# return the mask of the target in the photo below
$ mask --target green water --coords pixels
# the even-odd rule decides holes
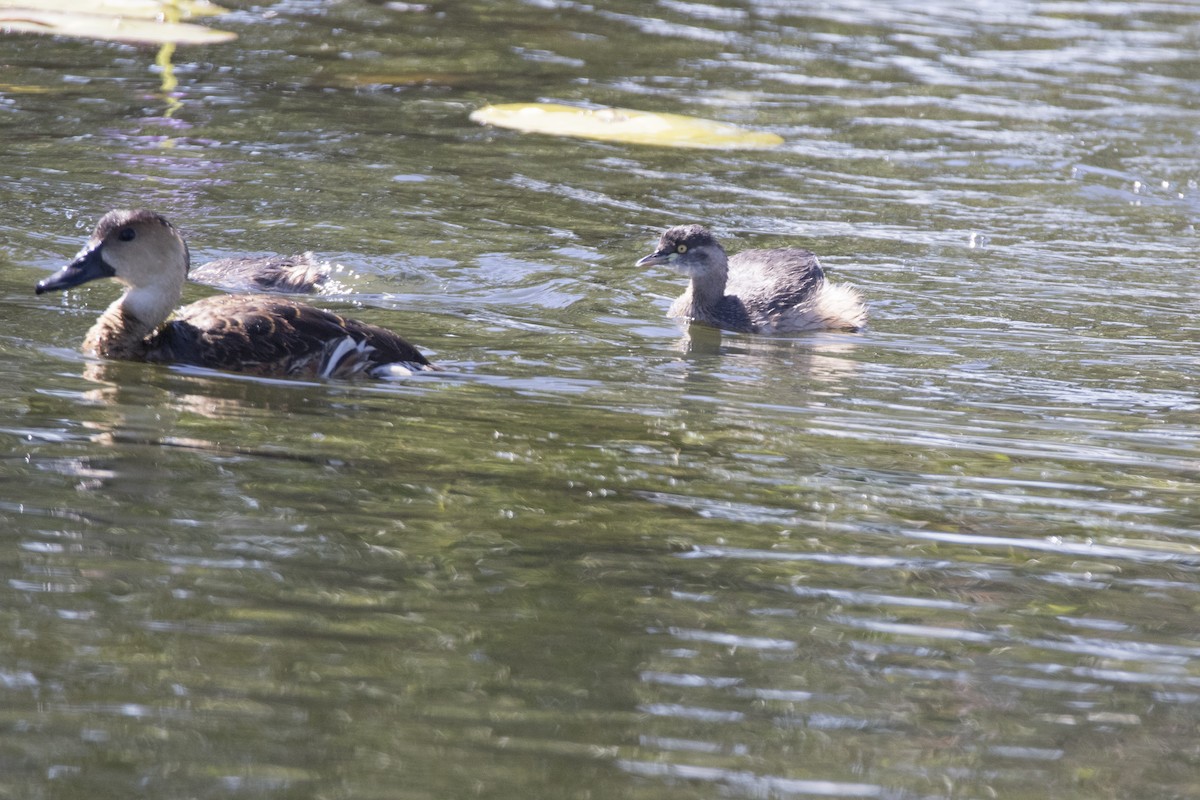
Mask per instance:
[[[1193,797],[1200,788],[1198,422],[1196,239],[1200,5],[947,3],[433,2],[414,12],[394,3],[250,3],[206,24],[238,33],[235,44],[177,50],[169,100],[149,48],[21,36],[0,38],[0,799],[45,798],[1004,798]],[[91,320],[117,293],[112,284],[35,298],[32,285],[75,253],[106,209],[152,206],[185,230],[195,258],[310,249],[355,271],[346,291],[313,301],[401,331],[446,369],[396,384],[269,381],[191,369],[95,362],[77,351]],[[856,284],[872,303],[866,332],[760,338],[683,328],[663,316],[680,278],[633,267],[665,225],[707,222],[731,249],[792,244],[818,250],[832,278]],[[686,151],[543,137],[480,127],[466,117],[484,102],[590,102],[704,116],[784,136],[781,149],[759,152]]]

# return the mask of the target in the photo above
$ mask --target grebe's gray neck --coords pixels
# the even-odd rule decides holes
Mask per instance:
[[[697,307],[708,309],[715,308],[721,301],[724,296],[728,280],[728,260],[723,249],[718,245],[713,248],[706,248],[704,266],[691,273],[691,291],[693,302]]]

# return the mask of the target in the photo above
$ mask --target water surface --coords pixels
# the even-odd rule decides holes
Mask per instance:
[[[239,33],[236,44],[177,50],[170,98],[147,49],[44,38],[0,37],[0,378],[6,386],[0,435],[0,798],[1188,797],[1200,782],[1194,747],[1200,715],[1198,442],[1196,245],[1200,8],[1190,3],[858,3],[526,2],[398,4],[294,2],[248,5],[209,23]],[[107,208],[153,206],[186,230],[196,259],[311,248],[357,274],[321,303],[403,332],[448,371],[395,384],[266,381],[193,369],[98,363],[77,353],[90,320],[116,295],[112,285],[35,298],[31,285],[74,253]],[[792,244],[818,250],[829,272],[870,297],[873,319],[865,333],[762,338],[681,327],[663,316],[679,277],[632,267],[665,225],[706,221],[734,249]],[[609,104],[709,117],[784,136],[782,148],[764,152],[685,151],[533,136],[475,126],[466,114],[486,101]]]

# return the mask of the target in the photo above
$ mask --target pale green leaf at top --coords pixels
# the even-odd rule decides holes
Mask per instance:
[[[41,94],[48,93],[52,90],[44,86],[24,85],[20,84],[0,83],[0,94]]]
[[[674,147],[720,149],[766,149],[778,146],[784,139],[772,133],[751,131],[727,123],[675,114],[666,114],[619,108],[588,109],[558,104],[542,103],[515,103],[484,106],[471,113],[470,119],[476,122],[527,132],[639,144]]]
[[[173,18],[173,14],[178,13],[178,19],[219,15],[229,13],[227,9],[206,0],[0,0],[0,20],[14,15],[7,12],[20,8],[42,12],[55,12],[98,15],[156,20]]]
[[[23,8],[0,10],[0,33],[33,33],[139,44],[213,44],[231,41],[237,38],[236,34],[187,23],[173,23],[90,14],[51,12]]]

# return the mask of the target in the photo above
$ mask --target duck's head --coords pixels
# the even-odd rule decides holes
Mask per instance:
[[[726,254],[722,247],[707,229],[699,225],[687,225],[670,228],[663,233],[654,252],[636,262],[636,266],[666,265],[680,273],[692,277],[701,277],[727,265]]]
[[[189,262],[187,245],[176,229],[162,216],[149,210],[115,210],[107,213],[100,220],[86,245],[69,264],[36,285],[36,294],[67,289],[100,278],[115,278],[131,289],[157,289],[167,295],[179,293],[186,279]]]

